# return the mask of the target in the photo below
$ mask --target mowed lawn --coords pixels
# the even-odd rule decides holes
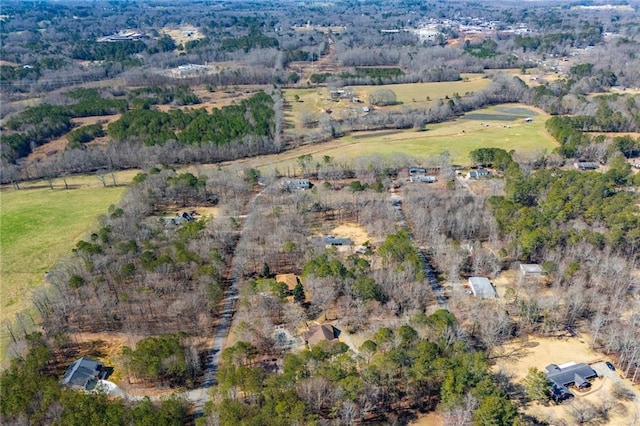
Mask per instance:
[[[79,239],[87,237],[90,230],[97,225],[97,217],[107,212],[110,205],[116,205],[127,187],[105,187],[101,185],[82,186],[76,189],[64,190],[60,182],[56,181],[55,189],[43,188],[15,190],[7,189],[0,191],[0,251],[2,255],[0,262],[0,319],[2,323],[7,320],[13,319],[17,313],[30,308],[34,288],[42,285],[44,273],[53,266],[60,257],[69,254]],[[0,355],[4,356],[6,345],[6,329],[4,326],[0,333],[2,340]]]

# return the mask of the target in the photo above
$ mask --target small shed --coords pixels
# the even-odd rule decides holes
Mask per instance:
[[[544,270],[541,265],[537,264],[520,264],[520,269],[521,273],[525,276],[539,276],[544,274]]]
[[[410,167],[408,170],[409,174],[412,175],[420,175],[425,174],[427,173],[427,169],[422,167]]]
[[[468,280],[472,293],[478,298],[498,298],[497,292],[491,283],[488,278],[482,277],[470,277]]]
[[[595,170],[599,168],[598,164],[594,162],[576,162],[575,164],[574,162],[574,167],[579,170]]]

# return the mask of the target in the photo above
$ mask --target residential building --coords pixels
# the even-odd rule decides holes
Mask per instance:
[[[90,359],[91,358],[82,357],[71,364],[65,373],[61,382],[65,386],[85,390],[89,390],[93,389],[99,380],[105,379],[108,374],[107,370],[101,362]]]
[[[562,365],[551,364],[546,367],[546,374],[547,378],[552,384],[552,396],[554,400],[559,401],[566,399],[573,396],[568,387],[573,386],[578,389],[583,390],[591,387],[590,380],[597,377],[597,373],[588,365],[583,363],[570,362]]]

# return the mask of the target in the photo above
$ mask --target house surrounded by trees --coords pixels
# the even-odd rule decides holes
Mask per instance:
[[[71,364],[66,371],[61,382],[63,386],[85,390],[90,390],[94,388],[98,381],[106,378],[108,374],[108,371],[101,362],[90,359],[91,358],[82,357]]]

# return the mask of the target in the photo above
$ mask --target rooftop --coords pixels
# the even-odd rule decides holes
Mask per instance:
[[[537,264],[521,264],[520,266],[520,270],[525,274],[542,274],[544,271],[541,265]]]
[[[470,277],[468,281],[471,287],[471,289],[474,295],[479,298],[498,298],[496,291],[491,283],[488,278],[482,277]]]
[[[90,389],[94,386],[98,379],[102,379],[106,376],[107,372],[102,363],[85,357],[83,357],[71,363],[62,379],[62,384],[71,387],[79,387],[85,389]]]
[[[588,379],[597,377],[597,373],[588,365],[583,363],[569,363],[559,366],[553,363],[546,367],[546,374],[548,379],[559,388],[574,385],[579,388],[582,388],[590,386]]]

